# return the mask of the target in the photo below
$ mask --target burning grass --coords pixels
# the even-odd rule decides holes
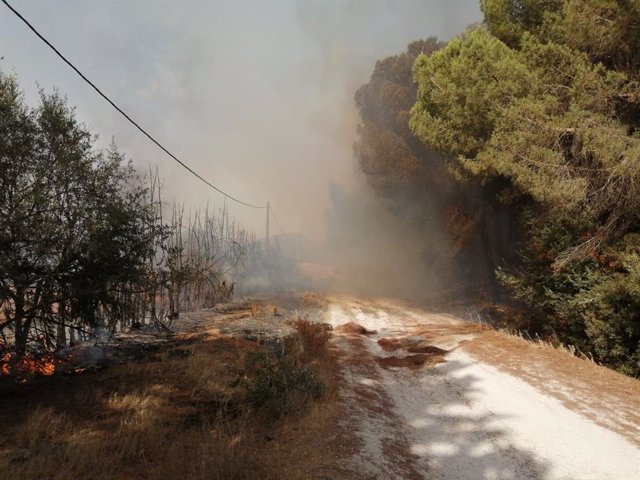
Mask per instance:
[[[37,355],[32,353],[28,353],[21,357],[16,356],[14,352],[6,352],[0,356],[0,377],[5,376],[10,376],[21,382],[39,376],[49,376],[55,373],[56,364],[60,363],[60,360],[49,354]]]
[[[135,478],[174,479],[248,479],[313,478],[312,472],[330,469],[338,453],[333,450],[331,437],[338,415],[335,381],[336,369],[328,344],[330,334],[325,327],[299,319],[294,324],[298,333],[296,345],[302,349],[289,352],[280,357],[268,354],[256,343],[228,337],[220,337],[159,352],[154,359],[71,377],[56,377],[26,385],[23,398],[0,397],[0,416],[4,434],[0,442],[0,477],[17,480],[38,478],[114,480]]]

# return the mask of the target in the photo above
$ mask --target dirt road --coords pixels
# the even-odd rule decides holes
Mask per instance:
[[[447,315],[430,313],[394,302],[341,298],[331,300],[324,319],[333,325],[344,371],[343,399],[346,411],[344,428],[357,439],[350,455],[353,469],[361,472],[364,478],[395,479],[488,479],[640,480],[640,401],[640,383],[550,347],[543,348],[481,328]],[[363,334],[348,322],[356,323],[376,333]]]

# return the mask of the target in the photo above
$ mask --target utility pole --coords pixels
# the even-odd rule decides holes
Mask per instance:
[[[265,242],[266,254],[268,257],[270,254],[270,204],[271,203],[267,202],[266,213],[266,238]]]

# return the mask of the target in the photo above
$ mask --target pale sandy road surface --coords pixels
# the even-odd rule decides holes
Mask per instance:
[[[482,356],[482,348],[470,346],[489,342],[496,333],[481,331],[450,315],[432,313],[391,301],[368,301],[350,298],[332,298],[323,319],[336,327],[352,321],[377,332],[371,335],[348,334],[336,329],[335,341],[343,363],[344,381],[342,397],[345,407],[344,427],[356,440],[350,463],[364,478],[395,479],[459,479],[640,480],[640,441],[635,434],[640,428],[634,413],[640,410],[640,398],[634,398],[635,381],[612,376],[614,383],[620,383],[626,408],[599,418],[597,412],[610,410],[611,398],[594,396],[590,378],[603,375],[601,367],[586,365],[581,380],[558,396],[550,393],[544,379],[562,378],[553,373],[554,360],[535,363],[537,383],[527,374],[527,363],[515,367],[497,359],[507,358],[508,341],[503,345],[498,343],[490,356]],[[408,356],[408,351],[385,352],[378,344],[379,338],[400,338],[448,350],[443,362],[414,369],[400,367],[382,368],[376,359],[393,355],[399,357]],[[580,408],[581,399],[589,396],[589,409]],[[539,351],[535,355],[550,356],[549,352]]]

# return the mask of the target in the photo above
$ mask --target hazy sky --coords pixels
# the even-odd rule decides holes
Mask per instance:
[[[9,0],[46,37],[126,111],[183,160],[220,188],[249,202],[263,204],[270,200],[285,230],[300,231],[317,238],[322,235],[324,213],[329,203],[327,184],[332,180],[348,184],[355,173],[352,150],[357,119],[353,102],[354,89],[368,80],[376,60],[403,51],[409,41],[430,36],[447,39],[481,18],[477,0],[371,0],[331,1],[277,0],[271,1],[157,0]],[[133,128],[27,29],[4,5],[0,4],[0,69],[18,74],[29,101],[36,101],[37,83],[47,91],[56,86],[77,108],[78,116],[107,144],[114,136],[119,147],[141,170],[157,164],[165,181],[165,197],[192,205],[221,204],[223,198],[184,171]],[[263,212],[230,204],[232,215],[262,235]]]

